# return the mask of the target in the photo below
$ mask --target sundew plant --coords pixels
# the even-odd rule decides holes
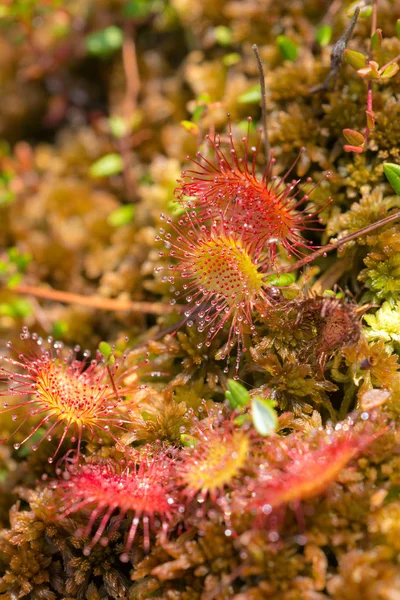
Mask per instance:
[[[168,600],[385,600],[397,598],[400,582],[399,556],[400,286],[400,107],[400,6],[393,0],[280,2],[159,0],[32,2],[21,0],[0,5],[0,79],[4,98],[0,110],[0,598],[43,600],[163,599]]]

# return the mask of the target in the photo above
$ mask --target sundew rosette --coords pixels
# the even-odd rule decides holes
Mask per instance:
[[[172,234],[161,228],[157,241],[163,240],[170,258],[173,259],[163,280],[170,283],[172,287],[182,285],[182,294],[178,290],[176,294],[184,296],[188,304],[185,316],[188,325],[196,324],[199,333],[206,331],[205,347],[209,347],[217,334],[227,325],[229,329],[225,350],[220,353],[221,360],[229,355],[234,345],[237,344],[236,371],[242,355],[246,351],[245,334],[254,332],[253,316],[257,306],[264,308],[270,301],[264,280],[264,271],[268,269],[269,261],[265,258],[255,257],[245,240],[233,232],[229,231],[229,224],[222,219],[207,227],[199,221],[194,210],[181,217],[177,225],[171,219],[161,215],[173,232]],[[161,250],[160,257],[166,253]]]
[[[243,152],[241,158],[233,139],[229,120],[229,140],[225,151],[219,135],[206,136],[213,157],[209,157],[199,151],[192,161],[196,168],[184,170],[175,193],[177,197],[182,203],[196,208],[200,219],[206,222],[223,216],[224,221],[229,223],[229,229],[241,237],[250,249],[256,254],[267,251],[271,260],[275,260],[278,245],[282,246],[289,255],[303,256],[305,250],[311,248],[311,242],[303,237],[303,232],[307,231],[320,230],[316,225],[320,222],[318,215],[325,206],[307,210],[311,192],[330,174],[326,173],[318,183],[314,184],[309,177],[302,186],[300,179],[289,179],[304,149],[300,153],[296,160],[282,177],[273,176],[274,157],[270,159],[261,176],[257,172],[258,157],[260,149],[260,136],[256,147],[250,145],[250,131],[242,138]]]
[[[293,433],[285,437],[277,437],[266,440],[263,452],[263,458],[259,460],[251,479],[248,480],[246,490],[240,490],[233,498],[234,511],[239,514],[244,510],[253,515],[258,521],[290,505],[295,508],[301,503],[328,493],[333,484],[338,480],[345,469],[350,467],[360,457],[370,450],[373,442],[386,431],[384,423],[369,423],[373,420],[368,413],[362,413],[361,419],[354,414],[333,426],[329,424],[324,428],[313,429],[308,435]]]
[[[6,385],[0,395],[18,397],[18,403],[11,402],[7,399],[3,404],[0,414],[11,413],[13,421],[19,424],[8,439],[2,440],[3,443],[15,438],[20,430],[26,431],[26,424],[30,433],[13,444],[15,449],[35,437],[35,443],[31,446],[34,451],[45,440],[58,439],[58,444],[53,456],[48,459],[51,463],[66,439],[75,444],[79,455],[83,439],[93,439],[96,435],[99,442],[105,436],[110,436],[117,443],[117,432],[125,429],[125,425],[129,422],[128,410],[129,404],[123,401],[125,395],[131,391],[130,386],[124,389],[119,385],[121,361],[115,360],[108,360],[99,353],[91,361],[88,352],[84,352],[82,360],[78,359],[79,347],[72,351],[64,350],[62,343],[54,342],[50,337],[46,344],[40,337],[24,328],[21,337],[21,349],[15,349],[10,342],[7,346],[15,356],[5,356],[1,358],[0,381]]]
[[[83,551],[85,555],[89,555],[96,544],[106,546],[115,531],[125,531],[124,553],[119,558],[124,562],[129,561],[129,553],[139,531],[143,539],[143,547],[147,553],[150,549],[152,531],[166,536],[173,517],[180,515],[176,492],[173,488],[175,465],[174,459],[169,456],[166,451],[160,450],[153,454],[142,452],[137,458],[131,457],[121,461],[110,458],[106,460],[89,460],[82,464],[73,464],[68,467],[63,479],[53,482],[52,486],[56,491],[57,504],[55,508],[58,520],[79,514],[86,523],[85,527],[76,529],[76,537],[85,536],[90,540]]]

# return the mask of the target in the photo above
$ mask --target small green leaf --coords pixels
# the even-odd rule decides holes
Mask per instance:
[[[69,329],[69,324],[65,321],[60,320],[55,322],[54,322],[52,327],[52,331],[51,333],[53,337],[58,339],[64,337],[66,333],[67,333]]]
[[[366,56],[361,53],[351,50],[347,49],[344,51],[344,55],[346,62],[356,70],[362,69],[366,66],[367,62]]]
[[[7,189],[0,187],[0,206],[2,205],[4,206],[12,204],[15,199],[15,194],[11,191]]]
[[[400,40],[400,19],[397,19],[396,26],[396,30],[397,36]]]
[[[239,415],[235,417],[233,421],[235,425],[240,427],[244,425],[246,423],[250,421],[251,421],[251,417],[249,414],[245,413],[243,414],[239,414]]]
[[[219,45],[224,46],[228,46],[232,44],[232,34],[231,30],[227,27],[222,25],[214,28],[214,35],[215,39]]]
[[[322,295],[324,296],[322,297],[328,297],[339,298],[344,298],[344,296],[343,292],[336,292],[332,290],[325,290]]]
[[[197,445],[199,440],[193,436],[192,436],[188,434],[181,434],[180,439],[181,442],[183,446],[193,448]]]
[[[130,224],[134,219],[135,213],[135,208],[133,204],[127,204],[120,207],[111,212],[106,221],[113,227],[120,227],[124,225]]]
[[[285,274],[278,275],[280,274],[278,274],[267,277],[266,282],[269,285],[277,287],[282,287],[290,285],[294,283],[296,279],[296,276],[292,273],[289,273]]]
[[[351,4],[348,8],[346,14],[350,18],[354,16],[355,11],[357,7],[360,9],[359,16],[359,18],[367,18],[371,16],[372,12],[372,6],[370,5],[364,5],[364,2],[360,2],[360,0],[357,0]]]
[[[383,166],[384,173],[396,193],[396,194],[400,195],[400,165],[392,163],[385,163]]]
[[[240,62],[241,58],[240,54],[236,52],[232,52],[234,53],[229,53],[224,56],[222,60],[224,66],[229,67],[234,65]]]
[[[373,51],[377,51],[381,48],[382,40],[382,31],[381,29],[377,29],[371,38],[371,47]]]
[[[233,408],[242,407],[246,406],[250,402],[250,397],[249,393],[243,385],[234,380],[229,379],[227,383],[228,389],[225,393],[225,397],[229,400],[230,403]]]
[[[298,48],[297,44],[287,37],[283,35],[279,35],[276,39],[277,45],[284,59],[290,60],[290,61],[294,62],[298,55]]]
[[[197,124],[187,120],[182,120],[181,122],[180,120],[180,125],[183,126],[185,130],[197,136],[199,133],[199,128]]]
[[[147,0],[128,0],[125,5],[123,9],[123,13],[125,17],[136,18],[143,18],[147,17],[150,13],[152,9],[152,3]]]
[[[29,301],[23,298],[15,298],[15,299],[6,303],[0,303],[0,315],[5,316],[11,317],[15,319],[22,319],[32,315],[33,311],[32,306]]]
[[[129,132],[129,128],[126,119],[119,115],[116,115],[109,117],[108,122],[110,130],[113,136],[120,139],[126,136]]]
[[[260,84],[256,84],[240,95],[239,94],[238,100],[237,98],[238,103],[256,103],[260,102],[261,98],[261,91]]]
[[[7,252],[10,262],[16,265],[19,271],[22,272],[26,270],[26,268],[32,260],[32,256],[28,253],[22,253],[15,247],[10,247]]]
[[[192,115],[192,119],[194,123],[198,123],[205,112],[207,108],[207,104],[199,104],[201,105],[197,105],[193,111]],[[183,122],[187,122],[189,121],[185,121]]]
[[[357,146],[363,146],[365,140],[363,134],[355,130],[349,129],[343,129],[343,134],[347,142],[352,145]]]
[[[383,80],[387,80],[391,78],[396,75],[399,70],[399,65],[396,63],[391,63],[381,74],[382,81]]]
[[[254,426],[258,433],[263,436],[268,436],[272,434],[276,431],[278,424],[278,418],[275,410],[274,409],[274,401],[270,399],[265,399],[255,396],[257,397],[252,398],[252,417]]]
[[[22,274],[20,273],[14,273],[8,278],[7,283],[7,287],[11,289],[14,287],[18,286],[22,279]]]
[[[105,341],[101,341],[99,344],[99,350],[102,355],[106,358],[108,358],[113,355],[113,350],[111,346],[106,342]]]
[[[318,44],[322,47],[323,47],[327,46],[330,42],[332,37],[332,27],[326,24],[323,24],[317,28],[316,35],[316,40]]]
[[[102,30],[94,32],[85,38],[85,46],[88,53],[97,56],[108,56],[121,48],[123,43],[123,33],[122,29],[114,25],[112,25]]]
[[[104,156],[91,165],[89,172],[92,177],[109,177],[115,175],[119,173],[123,170],[123,162],[122,157],[116,153],[112,153]]]
[[[186,210],[185,206],[180,202],[179,201],[172,198],[168,202],[167,207],[168,205],[168,210],[173,216],[177,217],[182,215],[185,214]]]

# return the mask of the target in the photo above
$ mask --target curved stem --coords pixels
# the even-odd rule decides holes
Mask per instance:
[[[49,288],[44,288],[22,284],[11,288],[10,291],[18,294],[29,295],[39,298],[70,304],[76,304],[102,310],[144,313],[158,315],[163,315],[175,312],[183,312],[185,307],[181,305],[170,305],[157,302],[133,301],[124,301],[96,296],[85,296],[78,294],[56,290]]]
[[[360,237],[368,234],[383,226],[391,223],[399,219],[400,219],[400,212],[397,212],[346,236],[315,251],[308,256],[287,267],[279,268],[279,273],[285,273],[292,272],[306,265],[321,256],[323,256],[330,252],[343,246],[347,243]],[[276,274],[272,271],[265,276]]]

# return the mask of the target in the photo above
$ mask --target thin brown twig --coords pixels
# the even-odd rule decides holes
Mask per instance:
[[[397,212],[346,236],[332,243],[328,244],[317,250],[308,256],[287,267],[280,268],[278,273],[289,273],[301,268],[317,258],[343,246],[347,243],[360,237],[368,234],[383,226],[400,219],[400,212]],[[265,274],[266,276],[276,274],[273,272]]]
[[[123,103],[123,115],[127,130],[125,134],[120,140],[119,145],[123,163],[123,175],[128,198],[132,199],[134,195],[135,181],[130,162],[130,152],[132,145],[131,127],[132,117],[137,107],[137,102],[140,89],[140,80],[135,42],[133,36],[132,24],[128,23],[125,27],[124,32],[124,37],[122,49],[122,56],[126,85],[125,95]]]
[[[267,165],[269,163],[270,155],[270,146],[268,134],[267,112],[266,93],[265,76],[263,66],[257,45],[253,44],[252,48],[254,52],[256,59],[259,72],[260,85],[261,89],[261,100],[262,118],[262,122],[264,137],[264,143],[265,159]]]
[[[137,61],[137,57],[135,43],[132,30],[129,23],[125,27],[122,51],[123,64],[126,82],[126,88],[124,102],[124,115],[127,120],[130,119],[137,106],[137,101],[140,89],[140,79]]]
[[[330,70],[325,80],[322,84],[319,84],[310,89],[310,93],[314,93],[323,91],[327,91],[330,87],[332,81],[336,85],[345,50],[353,34],[354,28],[355,28],[360,11],[360,7],[357,7],[351,20],[346,29],[342,35],[333,46],[331,53],[331,65]]]
[[[102,310],[111,311],[132,312],[148,314],[161,315],[169,314],[175,312],[182,312],[186,308],[181,305],[170,305],[156,302],[136,301],[126,301],[107,298],[103,298],[98,296],[85,296],[78,294],[57,290],[21,284],[10,288],[12,292],[23,295],[30,295],[36,298],[40,298],[68,304],[76,304]]]

